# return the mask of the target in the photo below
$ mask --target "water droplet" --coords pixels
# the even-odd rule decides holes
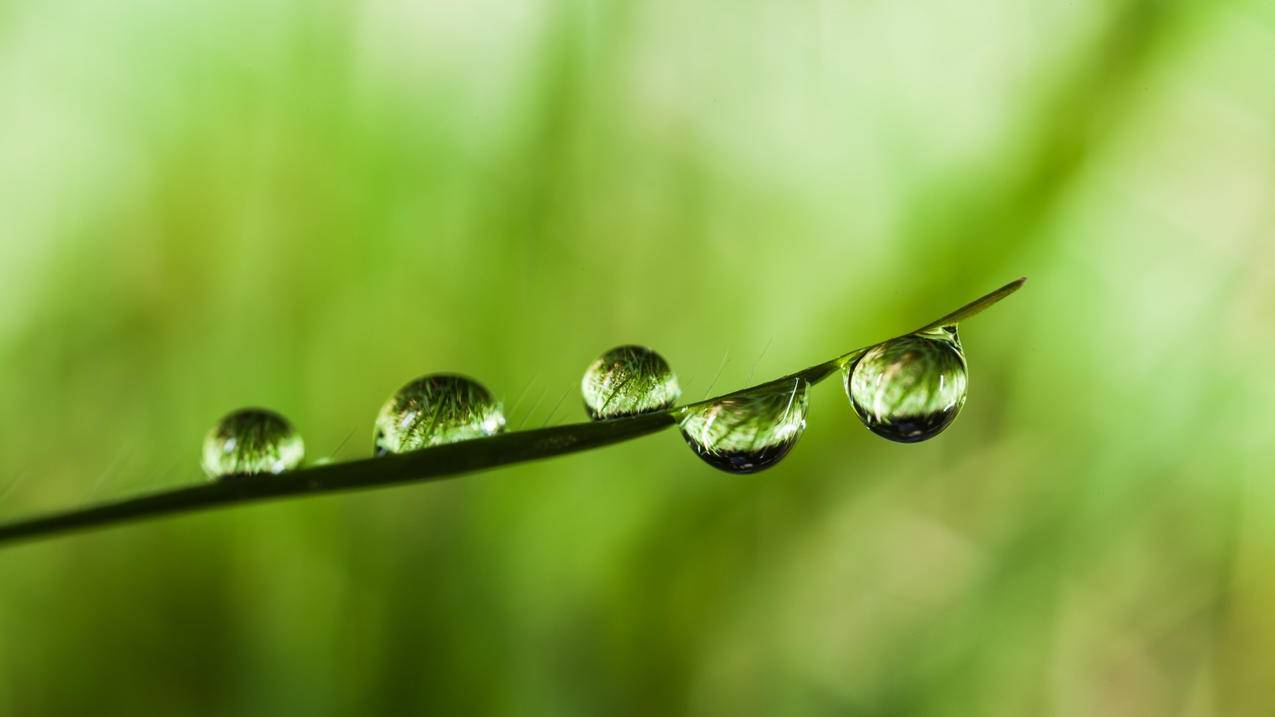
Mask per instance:
[[[908,443],[924,441],[939,434],[954,420],[964,404],[967,392],[967,366],[955,327],[945,328],[895,339],[872,348],[844,372],[846,391],[854,410],[865,425],[876,434],[894,441]]]
[[[672,406],[681,394],[677,379],[667,362],[657,353],[647,347],[627,345],[610,349],[590,365],[584,374],[581,385],[586,410],[591,419],[598,420],[630,416],[663,410]]]
[[[304,442],[292,425],[278,413],[264,409],[242,409],[226,415],[209,432],[204,439],[202,467],[210,478],[267,473],[276,474],[296,468],[304,459]]]
[[[469,378],[452,374],[432,374],[414,380],[399,389],[381,408],[375,424],[375,453],[379,455],[411,451],[437,445],[494,435],[504,429],[505,421],[501,405],[484,386]]]
[[[708,403],[687,407],[680,424],[683,437],[699,457],[712,466],[731,473],[753,473],[774,465],[790,451],[804,431],[808,400],[808,382],[797,377],[776,381],[745,392],[729,395]]]

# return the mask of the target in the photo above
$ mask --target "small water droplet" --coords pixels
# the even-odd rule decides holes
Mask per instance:
[[[590,365],[583,376],[581,385],[586,411],[592,420],[599,420],[631,416],[663,410],[672,406],[681,395],[677,379],[667,362],[655,351],[641,346],[627,345],[610,349]]]
[[[226,415],[211,429],[204,439],[202,468],[210,478],[268,473],[277,474],[298,467],[304,458],[304,442],[292,425],[278,413],[264,409],[242,409]]]
[[[729,395],[705,404],[687,407],[680,424],[683,437],[698,456],[710,465],[728,472],[741,474],[757,472],[773,465],[788,454],[804,431],[808,400],[808,382],[800,377],[776,381],[741,393]]]
[[[505,421],[501,405],[484,386],[467,377],[451,374],[432,374],[414,380],[399,389],[381,408],[375,424],[374,454],[400,453],[438,445],[493,435],[504,429]]]
[[[967,393],[967,364],[954,326],[892,340],[874,347],[844,371],[844,385],[852,407],[866,427],[878,435],[894,441],[908,443],[924,441],[939,434],[955,419],[965,402]]]

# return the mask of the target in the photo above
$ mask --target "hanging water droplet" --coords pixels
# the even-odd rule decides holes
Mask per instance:
[[[808,383],[802,377],[781,380],[744,392],[726,396],[709,403],[687,407],[679,425],[683,437],[699,457],[712,466],[731,473],[753,473],[772,466],[785,456],[796,443],[805,427],[808,401]]]
[[[581,385],[586,410],[591,419],[598,420],[637,415],[666,409],[672,406],[681,394],[677,379],[667,362],[657,353],[647,347],[627,345],[610,349],[590,365],[584,374]]]
[[[267,473],[277,474],[296,468],[304,459],[304,442],[292,425],[278,413],[264,409],[242,409],[226,415],[209,432],[204,439],[202,468],[210,478]]]
[[[381,408],[375,424],[375,454],[380,455],[405,452],[432,446],[493,435],[504,429],[505,421],[501,406],[484,386],[469,378],[452,374],[433,374],[416,379],[399,389]]]
[[[945,328],[895,339],[872,348],[844,372],[845,388],[853,408],[861,420],[871,431],[890,440],[907,443],[924,441],[940,433],[954,420],[964,404],[967,393],[967,365],[955,327]]]

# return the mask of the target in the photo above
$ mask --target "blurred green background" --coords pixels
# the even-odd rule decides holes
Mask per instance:
[[[759,382],[918,325],[1022,274],[1031,278],[1023,292],[963,327],[972,385],[964,415],[939,439],[915,447],[886,443],[860,426],[834,380],[812,391],[808,431],[790,457],[769,472],[734,478],[701,464],[673,431],[619,446],[444,483],[270,504],[153,522],[0,550],[0,714],[1053,715],[1262,715],[1275,713],[1275,463],[1271,439],[1275,334],[1275,4],[1268,0],[557,1],[7,0],[0,7],[0,519],[199,481],[199,440],[220,414],[242,405],[270,405],[299,425],[311,460],[367,456],[378,405],[407,378],[443,369],[475,375],[506,401],[511,429],[582,420],[578,378],[591,359],[616,343],[648,343],[670,360],[690,397]]]

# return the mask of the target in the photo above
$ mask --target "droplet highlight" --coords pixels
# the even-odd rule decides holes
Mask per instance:
[[[375,422],[374,450],[376,454],[399,453],[497,434],[505,428],[505,419],[501,405],[484,386],[467,377],[453,374],[432,374],[415,379],[396,391],[382,407]]]
[[[586,411],[591,419],[598,420],[633,416],[663,410],[672,406],[680,396],[680,389],[676,376],[666,361],[655,351],[641,346],[627,345],[614,348],[604,353],[588,367],[582,379],[581,386]]]
[[[293,426],[281,414],[265,409],[251,408],[235,411],[225,416],[209,431],[204,440],[202,466],[206,474],[211,478],[260,474],[276,474],[297,468],[304,459],[304,442]]]
[[[799,376],[780,380],[703,404],[688,406],[680,423],[681,434],[695,454],[711,466],[730,473],[743,474],[758,472],[774,465],[790,452],[805,428],[808,403],[808,382]]]
[[[967,364],[955,327],[945,328],[895,339],[872,348],[844,372],[845,389],[854,410],[865,426],[878,435],[896,442],[913,443],[929,439],[939,434],[951,424],[965,403],[967,392]]]

